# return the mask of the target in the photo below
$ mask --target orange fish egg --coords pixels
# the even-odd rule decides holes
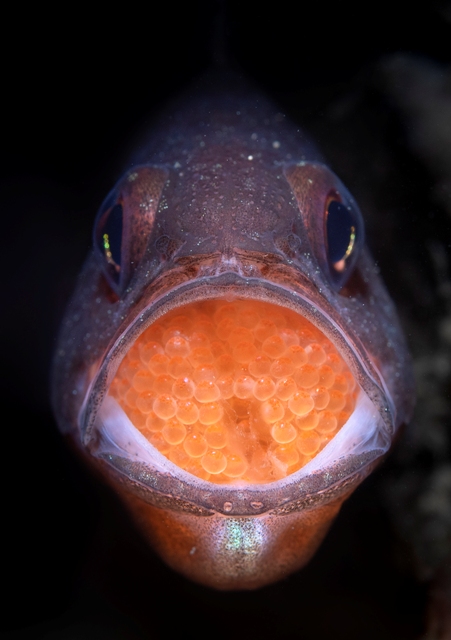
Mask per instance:
[[[179,460],[180,466],[200,478],[208,476],[211,482],[271,482],[297,470],[311,459],[331,436],[342,426],[355,404],[354,379],[341,357],[319,331],[305,319],[287,309],[281,312],[268,303],[253,301],[252,308],[242,299],[229,304],[218,299],[185,306],[168,313],[157,325],[154,333],[152,324],[138,339],[132,349],[141,357],[127,356],[119,368],[110,390],[136,427],[165,455],[173,449],[180,452],[169,457],[174,464]],[[190,318],[189,331],[187,323],[176,321],[180,317]]]

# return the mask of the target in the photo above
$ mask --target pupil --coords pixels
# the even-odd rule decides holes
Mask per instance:
[[[347,207],[337,200],[332,200],[328,206],[326,223],[327,229],[327,234],[328,256],[331,263],[335,266],[350,255],[354,246],[356,235],[356,225],[354,217]]]

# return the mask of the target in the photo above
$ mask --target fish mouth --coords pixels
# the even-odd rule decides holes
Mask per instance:
[[[300,496],[331,491],[362,475],[390,447],[390,399],[381,385],[338,324],[310,298],[270,283],[229,273],[182,285],[148,306],[118,338],[100,368],[82,411],[85,423],[84,442],[96,458],[101,459],[138,484],[162,494],[183,496],[188,502],[230,515],[229,503],[235,516],[281,508]]]

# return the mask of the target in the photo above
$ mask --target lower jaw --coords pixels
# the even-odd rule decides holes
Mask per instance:
[[[315,508],[291,513],[278,517],[268,512],[257,517],[231,516],[227,517],[217,514],[207,517],[158,508],[121,489],[121,498],[145,539],[169,566],[189,579],[208,587],[220,590],[246,590],[257,589],[282,579],[305,566],[318,549],[345,499],[351,494],[358,482],[330,501]]]

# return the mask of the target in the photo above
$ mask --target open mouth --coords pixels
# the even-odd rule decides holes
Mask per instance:
[[[317,456],[345,425],[355,410],[361,391],[347,365],[330,340],[308,320],[290,309],[263,301],[236,298],[228,301],[220,298],[197,301],[174,309],[155,321],[139,336],[122,361],[112,382],[101,412],[105,422],[111,414],[139,430],[146,448],[150,444],[177,467],[203,480],[221,484],[258,484],[278,481],[299,470]]]

